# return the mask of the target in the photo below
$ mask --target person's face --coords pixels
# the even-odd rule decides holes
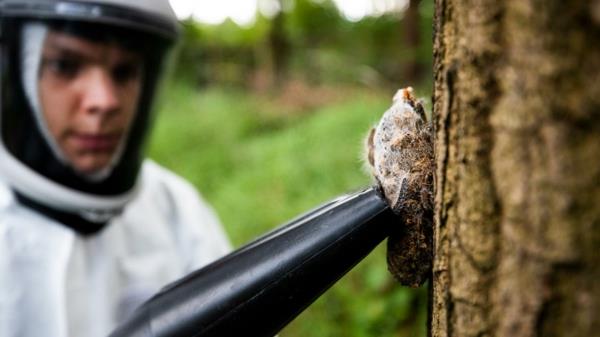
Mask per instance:
[[[127,132],[135,114],[142,81],[142,57],[113,44],[98,43],[63,33],[50,30],[43,46],[39,80],[39,90],[41,110],[50,133],[66,158],[76,170],[82,173],[95,173],[108,165]]]

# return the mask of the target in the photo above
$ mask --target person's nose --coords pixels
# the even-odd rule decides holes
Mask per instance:
[[[109,72],[103,69],[94,69],[96,70],[91,70],[86,80],[87,82],[84,87],[84,91],[82,97],[82,109],[87,113],[97,115],[104,115],[116,113],[120,109],[121,103],[118,93],[118,88]]]

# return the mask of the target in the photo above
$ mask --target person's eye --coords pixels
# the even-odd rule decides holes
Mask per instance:
[[[112,72],[114,80],[118,83],[123,84],[139,78],[141,74],[141,65],[134,62],[123,63],[119,64],[114,67]]]
[[[73,78],[77,75],[80,70],[82,65],[80,61],[74,59],[61,57],[51,58],[44,60],[44,68],[61,77],[66,78]]]

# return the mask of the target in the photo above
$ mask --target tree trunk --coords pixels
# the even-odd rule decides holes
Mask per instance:
[[[434,53],[435,63],[434,114],[436,166],[435,255],[434,264],[431,333],[433,337],[474,336],[600,336],[600,106],[600,1],[519,0],[507,1],[483,0],[436,0]]]
[[[273,19],[271,28],[269,33],[269,37],[273,69],[272,70],[273,76],[272,89],[280,89],[287,77],[288,65],[288,61],[290,50],[290,42],[289,42],[285,32],[285,14],[283,10],[284,6],[283,0],[278,0],[280,10]]]

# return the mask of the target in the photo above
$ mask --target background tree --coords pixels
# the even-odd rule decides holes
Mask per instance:
[[[435,66],[434,120],[435,124],[437,174],[436,189],[436,254],[433,273],[433,315],[431,328],[434,336],[600,336],[600,263],[597,256],[600,243],[600,1],[553,1],[436,0],[434,56]]]
[[[280,9],[272,20],[271,26],[269,32],[269,41],[271,53],[272,63],[273,80],[272,87],[275,89],[281,87],[287,77],[288,67],[288,62],[290,51],[290,43],[288,40],[285,30],[285,21],[284,0],[277,0]]]
[[[407,83],[414,83],[419,81],[423,72],[422,65],[418,57],[418,50],[421,45],[420,13],[419,10],[420,0],[409,0],[407,9],[405,11],[403,20],[401,21],[403,25],[404,41],[403,45],[413,51],[414,55],[405,65],[404,76]]]

